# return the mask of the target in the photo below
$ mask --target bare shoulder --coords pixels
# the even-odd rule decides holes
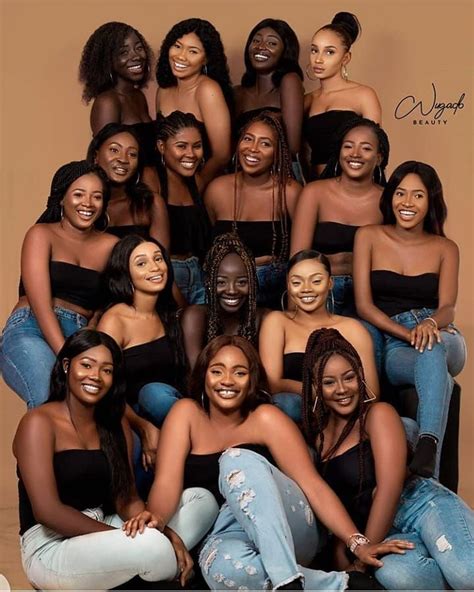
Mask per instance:
[[[37,241],[50,241],[54,230],[57,225],[56,223],[51,224],[47,223],[37,223],[29,228],[25,235],[25,239]]]
[[[383,225],[372,224],[374,225],[368,225],[362,226],[357,229],[356,234],[358,240],[371,241],[376,240],[381,238],[385,232]]]
[[[391,404],[384,402],[376,402],[371,404],[367,413],[366,418],[365,426],[368,431],[375,425],[380,426],[381,423],[385,423],[388,421],[393,421],[395,417],[396,421],[401,421],[399,416],[397,412]]]
[[[182,420],[190,421],[198,416],[202,414],[203,410],[201,406],[193,399],[185,397],[177,401],[173,406],[169,413],[169,416],[176,421],[179,420],[184,421]]]
[[[208,311],[207,306],[202,304],[195,304],[187,307],[184,310],[181,317],[183,323],[195,325],[193,324],[197,323],[201,324],[205,323],[207,319]]]
[[[280,85],[281,90],[294,89],[300,90],[302,87],[302,82],[300,78],[296,72],[289,72],[283,75],[281,80]]]
[[[357,93],[358,96],[363,99],[366,98],[372,98],[377,97],[377,93],[376,92],[372,87],[356,82],[354,85],[353,92]]]
[[[13,442],[13,452],[16,458],[20,452],[19,448],[26,439],[30,442],[40,440],[50,439],[54,437],[54,408],[58,405],[54,403],[47,403],[27,412],[20,420]]]
[[[443,253],[448,253],[451,255],[459,256],[459,248],[456,242],[446,237],[436,236],[436,242],[441,249]]]
[[[283,421],[287,418],[283,412],[274,405],[265,403],[258,406],[252,413],[252,419],[263,427],[267,427],[273,430],[275,429],[275,426]]]
[[[271,311],[266,315],[262,321],[262,326],[276,328],[283,327],[288,319],[287,315],[281,311]]]
[[[222,175],[217,177],[210,182],[207,188],[206,193],[214,193],[217,191],[225,190],[229,188],[229,187],[233,187],[235,175],[233,174]]]
[[[219,84],[214,80],[204,75],[199,82],[196,92],[196,96],[199,103],[200,100],[206,101],[214,98],[217,96],[222,97],[223,95],[222,90]]]
[[[110,108],[110,107],[119,108],[121,107],[120,97],[114,89],[110,89],[99,94],[95,99],[93,105],[93,109]]]

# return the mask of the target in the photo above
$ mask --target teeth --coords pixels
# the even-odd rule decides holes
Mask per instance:
[[[250,164],[257,164],[261,161],[257,158],[252,156],[247,156],[247,154],[244,158],[246,162],[247,162]]]
[[[347,404],[351,402],[352,398],[353,397],[349,396],[338,400],[337,402],[340,404]]]
[[[181,70],[185,69],[189,66],[186,65],[175,62],[174,61],[174,65],[176,69]]]
[[[161,274],[157,275],[156,275],[149,278],[149,281],[162,281],[163,277],[163,275]]]
[[[130,66],[127,68],[131,71],[136,72],[141,72],[143,68],[141,64],[136,65]]]
[[[185,161],[181,161],[181,165],[185,168],[187,169],[191,169],[194,168],[195,164],[194,160],[193,162]]]
[[[220,397],[223,398],[232,398],[238,394],[238,391],[227,389],[221,389],[217,391]]]
[[[402,218],[413,218],[416,214],[416,212],[407,210],[399,210],[399,213]]]
[[[305,297],[301,297],[302,302],[307,303],[311,303],[316,300],[316,297],[312,296],[303,296]]]
[[[94,385],[87,384],[83,384],[82,387],[82,389],[88,393],[93,394],[97,394],[99,391],[99,387]]]
[[[362,167],[363,165],[363,163],[356,161],[349,161],[348,163],[350,167],[354,169],[358,169]]]
[[[81,216],[85,216],[85,217],[89,218],[93,216],[94,212],[90,211],[80,210],[78,210],[78,212]]]
[[[236,306],[238,303],[239,305],[240,300],[239,298],[224,298],[222,299],[227,305],[232,306]]]
[[[269,55],[268,57],[267,55],[258,53],[259,54],[255,54],[254,57],[257,61],[265,61],[269,59]]]
[[[115,167],[114,169],[116,173],[120,174],[121,175],[126,174],[128,173],[128,169],[121,167]]]

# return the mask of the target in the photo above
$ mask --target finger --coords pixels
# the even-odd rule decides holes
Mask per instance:
[[[436,330],[435,333],[436,338],[438,343],[441,343],[441,332],[438,330]]]
[[[143,450],[142,453],[141,457],[142,463],[142,465],[145,471],[147,471],[147,461],[146,454]]]
[[[370,565],[374,567],[381,567],[383,566],[383,562],[375,557],[371,556],[369,556],[363,561],[368,565]]]
[[[185,566],[181,575],[181,579],[180,580],[181,584],[183,587],[190,578],[192,574],[192,570],[194,565],[194,563],[192,559],[188,553],[186,553],[185,556]]]
[[[428,337],[428,350],[432,350],[433,344],[434,346],[435,336],[436,338],[435,333],[434,331],[430,333]]]
[[[410,342],[411,346],[414,346],[415,342],[416,330],[416,328],[410,331]]]
[[[422,353],[425,349],[428,343],[430,334],[428,330],[423,330],[421,335],[420,342],[420,353]]]

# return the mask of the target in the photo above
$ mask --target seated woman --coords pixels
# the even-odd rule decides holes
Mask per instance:
[[[279,308],[281,295],[284,290],[284,265],[288,255],[289,228],[301,186],[291,178],[291,163],[289,150],[285,134],[280,120],[272,113],[264,111],[251,120],[243,129],[238,143],[236,155],[236,172],[216,179],[210,184],[205,193],[205,204],[214,228],[214,236],[233,231],[239,235],[243,243],[252,251],[256,261],[258,284],[257,303],[261,306],[272,308]]]
[[[303,74],[298,62],[300,49],[296,34],[287,22],[279,19],[267,18],[258,23],[250,32],[244,50],[245,71],[242,77],[241,85],[234,88],[236,120],[235,125],[238,137],[243,126],[257,114],[264,110],[270,110],[281,115],[294,165],[296,164],[300,149],[303,114]],[[304,181],[297,177],[299,182]]]
[[[127,391],[127,402],[156,426],[160,426],[172,406],[181,396],[178,390],[183,387],[185,360],[181,345],[180,330],[175,303],[172,296],[173,270],[166,250],[154,239],[146,239],[136,235],[129,235],[121,240],[113,249],[106,271],[106,278],[112,306],[104,313],[97,328],[113,337],[123,350]]]
[[[311,250],[295,253],[288,263],[287,280],[287,287],[290,309],[284,312],[274,311],[265,318],[260,333],[259,350],[276,404],[298,423],[301,419],[303,358],[309,335],[316,329],[326,327],[338,329],[354,346],[362,358],[367,377],[369,387],[374,394],[379,392],[378,377],[375,365],[372,341],[369,333],[358,320],[334,314],[328,310],[328,298],[332,288],[331,269],[329,261],[325,255]]]
[[[381,123],[381,107],[375,91],[371,88],[360,83],[349,80],[347,66],[351,59],[351,47],[360,34],[360,24],[355,15],[345,12],[338,12],[331,23],[320,28],[314,35],[311,43],[310,60],[307,69],[307,74],[310,80],[317,80],[321,83],[318,88],[305,96],[304,110],[307,118],[304,124],[304,135],[311,149],[311,163],[314,175],[319,176],[325,168],[331,154],[334,135],[340,126],[357,115],[372,120],[377,123]]]
[[[207,305],[196,305],[188,307],[182,314],[182,324],[184,344],[190,368],[194,367],[197,357],[207,343],[220,334],[239,335],[248,339],[253,345],[257,345],[260,326],[263,318],[270,311],[256,306],[257,279],[253,255],[235,234],[229,233],[218,236],[209,250],[205,261]]]
[[[137,496],[130,466],[131,435],[128,423],[123,418],[125,404],[121,352],[112,338],[98,331],[82,330],[67,339],[59,353],[52,372],[50,397],[47,403],[26,414],[20,423],[12,446],[18,465],[22,562],[28,579],[38,589],[108,589],[122,584],[137,575],[146,581],[171,580],[178,575],[178,562],[187,547],[191,548],[203,537],[216,517],[217,509],[215,501],[204,489],[187,490],[176,507],[178,511],[166,527],[161,520],[131,540],[121,529],[123,522],[146,507]]]
[[[380,204],[384,225],[363,227],[356,232],[354,256],[354,281],[357,310],[360,316],[385,333],[384,365],[388,380],[395,385],[415,385],[419,397],[418,420],[420,435],[415,453],[410,465],[411,471],[427,478],[439,474],[439,464],[454,376],[462,370],[465,360],[465,345],[463,337],[452,325],[457,294],[459,259],[458,249],[455,243],[445,237],[443,227],[447,212],[440,180],[435,170],[429,165],[414,161],[407,161],[396,168],[383,192]]]
[[[386,134],[379,125],[370,120],[358,117],[354,117],[340,130],[333,155],[322,175],[322,179],[306,185],[300,196],[294,216],[290,254],[312,248],[326,255],[330,261],[332,272],[334,313],[349,316],[356,316],[352,277],[352,255],[355,233],[360,226],[371,224],[380,224],[382,220],[379,204],[381,193],[386,182],[384,173],[389,157],[389,142]]]
[[[199,170],[204,161],[206,139],[204,126],[190,113],[175,111],[167,117],[161,119],[158,124],[157,145],[161,158],[157,168],[160,185],[159,191],[167,206],[170,229],[170,254],[176,283],[188,304],[203,304],[205,299],[203,274],[201,265],[210,241],[210,223],[200,193],[202,186]]]
[[[119,123],[126,124],[136,133],[140,140],[140,149],[143,153],[143,160],[148,164],[153,164],[155,157],[155,145],[153,124],[148,111],[147,101],[142,89],[149,80],[153,56],[150,48],[142,35],[130,25],[119,22],[110,22],[102,25],[90,36],[83,49],[79,70],[79,80],[84,84],[83,99],[87,105],[93,99],[94,100],[90,116],[90,124],[94,137],[107,123]]]
[[[109,195],[107,179],[102,169],[85,161],[64,164],[54,175],[46,210],[26,234],[22,248],[19,299],[4,328],[0,352],[0,368],[5,381],[32,409],[48,399],[50,376],[56,355],[69,335],[86,326],[103,301],[102,272],[117,238],[102,233],[106,220],[106,211]]]
[[[338,495],[357,526],[373,543],[402,536],[415,544],[402,555],[389,555],[384,558],[384,565],[376,570],[375,574],[380,583],[388,590],[443,589],[473,589],[474,582],[474,513],[460,498],[434,480],[410,475],[406,468],[406,442],[403,426],[395,410],[386,403],[374,403],[365,383],[364,372],[359,355],[349,342],[335,329],[321,329],[311,334],[305,354],[303,387],[304,415],[303,425],[306,439],[317,451],[317,465],[323,477]],[[355,558],[348,558],[342,545],[337,540],[334,548],[337,569],[352,569],[349,565]],[[356,569],[366,569],[356,558],[355,562]]]
[[[156,68],[156,80],[159,87],[156,94],[156,108],[157,116],[162,115],[166,117],[176,110],[186,113],[191,113],[204,125],[209,142],[211,155],[203,167],[201,174],[203,186],[207,185],[228,164],[231,154],[231,131],[230,110],[232,103],[232,93],[227,60],[219,33],[209,21],[197,18],[190,18],[175,24],[167,34],[161,46]]]
[[[148,501],[148,512],[140,515],[126,525],[127,530],[135,531],[156,515],[166,521],[175,511],[183,486],[199,486],[211,490],[224,505],[200,553],[200,566],[207,584],[212,589],[325,589],[344,590],[362,578],[365,588],[371,583],[368,577],[340,572],[325,572],[307,568],[321,544],[321,522],[345,542],[354,546],[355,553],[363,563],[378,566],[377,555],[393,551],[402,552],[408,546],[401,541],[373,545],[356,543],[355,528],[338,499],[315,470],[307,448],[297,427],[280,411],[269,403],[265,374],[254,347],[243,337],[221,335],[208,344],[198,358],[190,383],[191,398],[179,401],[169,414],[161,432],[155,480]]]

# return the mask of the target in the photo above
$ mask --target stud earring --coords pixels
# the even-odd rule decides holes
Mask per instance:
[[[366,390],[366,397],[363,401],[363,403],[368,403],[373,402],[377,400],[377,397],[373,390],[369,387],[365,379],[362,379],[362,382]]]

